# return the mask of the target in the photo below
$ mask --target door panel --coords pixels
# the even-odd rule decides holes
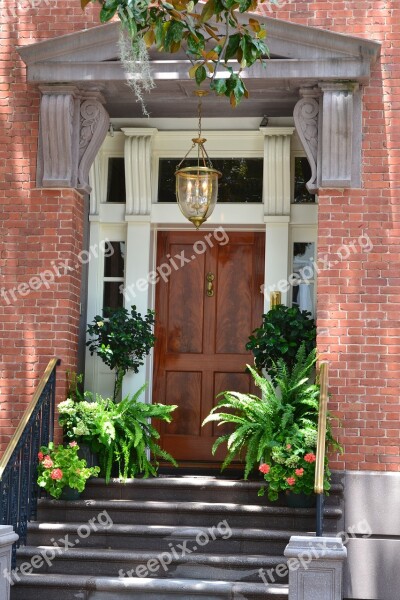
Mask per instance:
[[[202,429],[201,423],[216,403],[216,395],[228,389],[243,392],[255,391],[249,374],[245,372],[245,364],[252,361],[252,355],[245,350],[245,345],[252,330],[260,324],[263,307],[263,299],[260,289],[264,275],[264,234],[249,232],[230,232],[228,244],[220,245],[214,240],[209,244],[204,244],[205,234],[197,232],[159,232],[157,248],[157,266],[172,265],[169,277],[161,278],[156,288],[156,334],[153,402],[178,405],[172,424],[160,424],[161,445],[175,457],[182,466],[187,462],[199,464],[221,462],[225,452],[221,447],[214,458],[210,452],[215,439],[229,429],[209,424]],[[214,275],[212,295],[207,294],[207,276],[210,272]],[[199,254],[199,248],[205,251]]]

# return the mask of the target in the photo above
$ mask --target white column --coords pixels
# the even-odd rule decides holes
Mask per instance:
[[[126,201],[126,215],[150,215],[152,195],[151,191],[151,174],[152,142],[154,134],[158,131],[156,128],[121,128],[126,136],[124,153],[125,157]]]
[[[290,215],[291,189],[290,149],[291,137],[295,129],[294,127],[266,127],[259,130],[265,135],[264,144],[264,161],[263,184],[263,192],[264,214],[269,216],[274,215]]]
[[[152,285],[149,281],[149,273],[151,269],[153,238],[150,219],[152,195],[151,183],[152,141],[157,129],[153,128],[122,128],[126,137],[125,144],[126,209],[127,235],[126,239],[125,284],[124,304],[128,311],[133,304],[143,316],[152,305],[153,294]],[[147,381],[149,386],[146,398],[150,398],[150,392],[152,369],[152,357],[149,356],[138,373],[128,372],[124,378],[122,388],[122,397],[133,394]]]
[[[151,304],[152,295],[152,285],[149,281],[149,274],[151,269],[152,247],[153,238],[150,217],[132,217],[126,216],[127,226],[125,271],[125,282],[124,305],[128,311],[133,304],[144,317]],[[128,372],[124,378],[122,388],[122,397],[135,393],[146,381],[150,384],[145,398],[149,398],[152,371],[151,366],[151,359],[149,355],[138,373]]]
[[[290,288],[288,281],[289,255],[289,216],[271,216],[264,218],[266,230],[265,258],[264,297],[264,312],[268,312],[270,308],[270,296],[272,291],[280,291],[282,295],[282,304],[287,305],[288,301],[288,291]]]
[[[287,304],[289,286],[287,282],[288,278],[289,258],[289,230],[291,195],[291,137],[294,131],[294,127],[266,127],[259,130],[264,134],[264,157],[263,190],[264,218],[266,229],[265,261],[264,296],[264,313],[270,309],[270,296],[272,291],[280,291],[282,295],[282,304]]]

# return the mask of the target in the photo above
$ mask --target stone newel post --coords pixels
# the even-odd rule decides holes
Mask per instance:
[[[347,555],[347,551],[341,539],[337,537],[292,536],[283,554],[288,558],[289,578],[289,600],[342,600],[342,579],[343,563]]]
[[[11,573],[11,558],[12,546],[18,539],[18,535],[14,531],[12,526],[8,525],[1,525],[0,528],[0,596],[1,600],[9,600],[10,596],[10,579],[6,575]]]

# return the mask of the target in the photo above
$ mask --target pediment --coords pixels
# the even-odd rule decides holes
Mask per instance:
[[[379,54],[380,44],[372,41],[309,27],[267,17],[258,17],[266,26],[271,59],[265,61],[265,66],[257,64],[245,72],[246,84],[250,92],[250,99],[242,103],[235,111],[235,116],[255,116],[267,114],[271,116],[284,116],[291,115],[301,87],[309,87],[325,81],[353,81],[362,84],[369,80],[371,66]],[[118,58],[119,21],[22,47],[18,50],[27,67],[27,80],[34,84],[54,84],[67,82],[88,90],[95,89],[100,90],[105,98],[107,109],[111,117],[124,117],[140,116],[140,106],[135,103],[133,94],[126,84],[126,74]],[[195,86],[188,76],[188,61],[184,54],[169,55],[153,51],[150,56],[152,71],[156,86],[146,101],[152,116],[192,116],[195,102],[191,95]],[[207,97],[208,115],[219,116],[226,113],[226,98]]]

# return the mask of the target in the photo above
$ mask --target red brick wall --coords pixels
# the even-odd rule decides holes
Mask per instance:
[[[400,341],[399,314],[400,288],[399,262],[400,234],[398,193],[400,156],[400,3],[396,0],[330,0],[291,2],[280,1],[280,9],[263,4],[266,14],[299,23],[366,37],[382,42],[382,57],[374,69],[370,85],[364,90],[363,171],[363,189],[348,192],[326,191],[320,196],[319,229],[319,252],[334,261],[342,245],[358,239],[362,232],[367,233],[373,245],[371,252],[353,252],[334,267],[320,272],[318,287],[318,348],[331,362],[331,408],[342,417],[343,425],[339,432],[347,453],[332,464],[336,468],[386,470],[400,470],[399,444],[400,426],[399,419]],[[98,23],[98,7],[91,5],[83,14],[77,0],[67,4],[51,0],[20,0],[3,0],[0,6],[0,127],[3,135],[0,151],[0,200],[1,213],[0,286],[8,289],[49,267],[50,262],[71,258],[80,251],[82,240],[82,202],[79,195],[70,191],[38,191],[34,189],[38,116],[38,94],[25,86],[25,70],[13,47],[85,28]],[[57,354],[62,358],[60,398],[64,393],[63,375],[67,367],[74,367],[77,343],[79,272],[75,271],[57,280],[49,289],[33,292],[9,306],[0,301],[0,337],[3,357],[1,369],[1,420],[3,439],[9,436],[49,357]]]

